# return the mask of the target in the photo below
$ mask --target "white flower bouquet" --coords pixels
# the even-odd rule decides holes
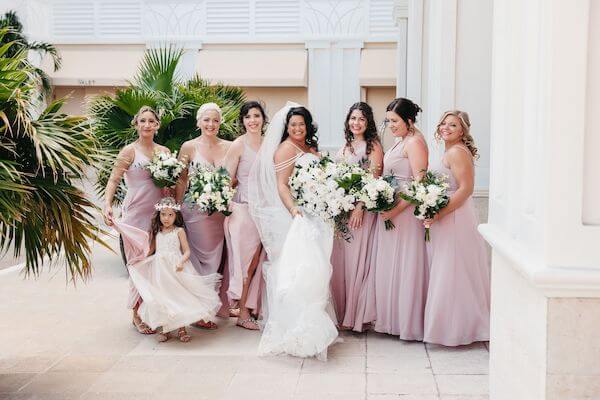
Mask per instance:
[[[190,183],[188,191],[186,195],[186,201],[202,212],[212,215],[215,212],[221,212],[226,216],[230,215],[229,206],[235,192],[231,185],[232,180],[227,170],[221,167],[217,169],[205,166],[200,166],[190,175]]]
[[[145,167],[150,173],[153,181],[156,186],[163,189],[174,186],[185,167],[184,163],[177,159],[177,151],[172,154],[164,152],[158,152],[157,150],[154,154],[150,162]]]
[[[371,212],[379,213],[390,210],[396,205],[395,192],[395,178],[392,176],[383,176],[376,179],[372,174],[368,174],[363,180],[363,185],[360,193],[358,199],[364,203],[367,210]],[[388,230],[394,229],[395,227],[391,220],[385,220],[385,229]]]
[[[297,165],[289,180],[291,192],[297,205],[300,206],[308,213],[316,216],[327,222],[333,222],[337,230],[343,234],[348,231],[344,223],[344,216],[353,209],[356,199],[354,195],[346,193],[345,189],[339,185],[335,178],[336,168],[330,160],[324,160],[320,162],[314,162],[307,165]]]
[[[420,220],[431,219],[443,208],[449,203],[449,197],[447,193],[448,185],[447,176],[428,171],[420,181],[413,180],[410,184],[408,184],[404,193],[400,193],[401,198],[415,205],[414,215]],[[425,226],[425,240],[430,242],[430,231],[429,226]]]
[[[339,187],[343,188],[346,194],[356,197],[361,191],[364,184],[364,179],[370,174],[359,165],[345,162],[327,162],[325,165],[326,174],[338,183]]]

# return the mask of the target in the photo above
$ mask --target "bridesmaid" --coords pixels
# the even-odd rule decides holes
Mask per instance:
[[[423,340],[423,318],[427,291],[428,275],[424,237],[424,227],[413,215],[414,207],[400,199],[394,209],[381,213],[377,225],[375,254],[371,268],[375,271],[376,331],[399,336],[402,340]],[[395,175],[401,189],[404,184],[414,179],[420,179],[428,167],[428,149],[424,137],[414,126],[420,107],[407,98],[397,98],[388,105],[386,115],[392,135],[399,139],[384,155],[384,175]],[[385,220],[391,220],[396,227],[392,230],[385,230]]]
[[[149,232],[151,220],[155,210],[154,206],[162,197],[161,189],[154,185],[149,172],[144,168],[150,161],[155,151],[170,152],[167,148],[154,142],[154,137],[160,126],[160,120],[158,114],[150,106],[142,106],[133,118],[132,123],[138,134],[137,140],[127,145],[119,152],[105,191],[105,201],[103,209],[103,215],[105,223],[110,226],[114,226],[112,205],[116,191],[123,177],[127,186],[127,192],[122,204],[121,223]],[[140,318],[137,311],[142,300],[130,281],[130,295],[128,307],[133,309],[133,324],[140,333],[147,334],[155,333]],[[128,240],[123,235],[120,240]]]
[[[473,342],[489,340],[490,286],[488,259],[484,242],[477,230],[478,220],[472,197],[474,185],[474,161],[478,156],[470,130],[469,118],[467,113],[455,110],[444,113],[437,127],[436,139],[445,141],[445,153],[436,171],[447,175],[449,179],[450,202],[433,219],[423,222],[431,226],[430,259],[430,279],[425,314],[425,332],[424,341],[449,346],[465,345]]]
[[[266,115],[261,103],[254,101],[249,101],[242,106],[239,115],[239,123],[243,134],[233,142],[225,158],[225,166],[230,174],[238,182],[232,208],[232,213],[225,221],[225,230],[228,255],[229,279],[228,295],[230,299],[238,301],[240,311],[237,325],[250,330],[259,330],[259,326],[251,314],[250,309],[258,316],[260,296],[259,290],[250,291],[251,285],[256,289],[260,289],[262,281],[262,274],[258,266],[260,262],[262,247],[258,231],[250,215],[248,208],[248,176],[262,142],[263,129],[266,121]]]
[[[340,329],[353,329],[360,333],[363,328],[363,313],[359,311],[362,307],[358,307],[359,297],[364,290],[368,270],[376,219],[376,215],[365,211],[363,202],[358,202],[350,217],[348,225],[351,230],[352,238],[349,242],[341,238],[335,238],[331,260],[333,268],[332,283],[332,293],[337,316]],[[335,160],[364,165],[369,168],[378,178],[381,174],[383,163],[383,150],[379,140],[372,109],[367,103],[357,102],[350,107],[345,122],[345,144],[337,153]]]
[[[232,142],[218,138],[219,129],[222,119],[221,107],[214,103],[204,103],[197,112],[197,126],[200,131],[200,136],[183,143],[178,157],[189,166],[183,172],[176,186],[176,201],[181,203],[188,186],[188,173],[201,166],[207,166],[217,168],[223,166],[224,158]],[[215,213],[209,216],[189,207],[184,203],[181,210],[183,215],[191,252],[190,261],[199,274],[203,276],[221,272],[225,261],[223,256],[224,244],[224,222],[225,216],[221,213]],[[216,330],[217,326],[214,322],[207,322],[200,321],[194,326]]]

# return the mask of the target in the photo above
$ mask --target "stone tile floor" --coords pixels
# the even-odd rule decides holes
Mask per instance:
[[[220,320],[218,331],[189,330],[194,338],[189,344],[173,340],[159,345],[152,336],[140,336],[133,328],[125,304],[127,289],[126,273],[117,255],[98,247],[94,252],[95,277],[87,283],[65,284],[64,270],[58,268],[44,273],[37,279],[25,279],[14,268],[0,272],[0,400],[72,400],[203,399],[352,400],[488,400],[488,349],[486,343],[454,348],[400,341],[394,337],[373,333],[362,334],[342,333],[344,341],[331,347],[328,362],[287,357],[259,358],[255,354],[260,334],[235,327],[234,320]]]

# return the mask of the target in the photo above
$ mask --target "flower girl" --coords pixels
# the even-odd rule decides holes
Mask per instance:
[[[221,304],[216,289],[221,276],[216,273],[204,276],[199,276],[189,261],[190,251],[183,225],[183,219],[179,206],[172,197],[165,197],[156,205],[150,232],[148,258],[130,266],[129,271],[134,284],[143,300],[138,312],[142,320],[154,330],[161,326],[163,331],[156,336],[160,342],[168,341],[170,331],[177,330],[177,336],[181,342],[188,342],[191,338],[184,327],[199,320],[212,321]]]

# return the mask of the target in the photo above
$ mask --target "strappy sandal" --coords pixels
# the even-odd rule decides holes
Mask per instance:
[[[185,328],[179,328],[177,335],[178,337],[181,342],[189,342],[191,339],[191,337],[187,332]]]
[[[245,329],[254,331],[256,330],[260,330],[258,323],[255,318],[251,317],[250,317],[246,319],[240,319],[238,318],[236,325]],[[248,324],[252,324],[250,328]]]
[[[218,329],[218,325],[215,323],[211,321],[205,322],[207,321],[200,320],[190,325],[192,326],[199,329],[210,330],[214,330]]]
[[[158,333],[156,339],[157,337],[157,341],[161,343],[169,340],[169,336],[167,331],[167,333],[161,332],[162,333]]]
[[[230,308],[229,311],[229,317],[238,317],[239,319],[240,312],[240,308],[236,308],[238,307],[234,308]]]
[[[133,318],[132,323],[137,330],[140,334],[155,334],[156,332],[157,331],[151,329],[147,324],[142,321],[141,320],[137,321]]]

